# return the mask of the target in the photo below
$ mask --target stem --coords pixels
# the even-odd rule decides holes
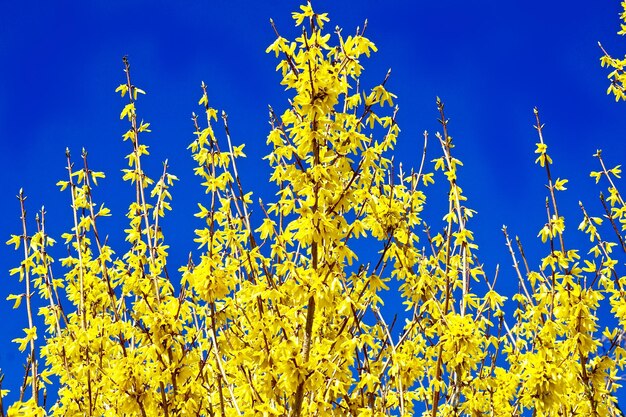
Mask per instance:
[[[138,139],[139,131],[137,125],[136,108],[130,113],[132,135],[131,139],[133,146],[133,152],[135,156],[135,164],[134,168],[137,173],[136,182],[136,201],[141,209],[141,216],[144,220],[144,225],[147,235],[146,241],[148,249],[148,258],[150,262],[154,262],[154,250],[150,233],[152,229],[150,223],[145,194],[145,188],[147,185],[146,177],[141,167],[141,156]],[[134,95],[136,88],[131,82],[129,59],[124,55],[123,60],[125,68],[129,100],[129,103],[134,105],[135,102]],[[158,280],[158,276],[154,275],[152,277],[156,301],[160,304],[160,294]],[[153,233],[156,235],[156,228]]]
[[[25,205],[26,195],[25,197],[21,188],[18,197],[20,202],[22,227],[23,233],[22,237],[24,254],[24,263],[22,267],[24,271],[24,276],[26,291],[25,297],[29,331],[34,328],[31,302],[31,295],[30,269],[28,266],[27,261],[29,257],[28,240],[26,221],[26,214]],[[38,405],[37,384],[37,363],[35,355],[35,345],[34,340],[32,337],[29,342],[30,351],[29,353],[30,361],[32,398],[37,406]]]
[[[305,333],[302,350],[303,363],[305,366],[309,359],[312,341],[312,333],[316,307],[315,296],[313,293],[309,298],[307,306],[307,313],[305,327]],[[320,156],[319,143],[317,135],[317,119],[314,115],[311,125],[311,131],[313,135],[313,148],[314,154],[313,169],[320,164]],[[302,380],[298,385],[295,396],[293,412],[293,417],[299,417],[301,414],[301,410],[304,397],[304,390],[305,380]],[[317,238],[314,236],[311,247],[312,268],[316,276],[318,269],[318,245]],[[310,81],[310,101],[312,105],[316,101],[315,88],[313,81],[313,74],[318,68],[312,69],[310,60],[307,62]],[[319,198],[319,182],[314,185],[314,196],[315,200],[312,209],[314,216],[318,212]],[[310,50],[307,39],[306,32],[303,28],[303,36],[305,43],[306,49]]]
[[[438,135],[446,163],[448,171],[453,171],[453,163],[451,155],[451,138],[448,134],[448,128],[447,130],[448,121],[445,117],[443,102],[438,97],[437,102],[438,109],[440,113],[443,135]],[[466,303],[466,296],[470,290],[470,279],[467,242],[464,240],[461,244],[462,272],[462,296],[460,310],[461,315],[465,315]],[[459,189],[456,180],[453,176],[450,180],[452,198],[450,200],[451,204],[450,211],[455,210],[459,227],[459,232],[465,231],[466,227],[466,221],[462,214],[459,196]],[[451,235],[448,232],[448,247],[450,243]],[[449,222],[449,227],[452,225]]]
[[[76,241],[76,247],[79,263],[79,285],[80,297],[78,314],[81,316],[81,326],[84,331],[86,328],[85,303],[84,280],[84,266],[82,258],[81,238],[78,225],[78,218],[75,195],[77,186],[73,179],[72,166],[69,149],[66,148],[67,169],[71,194],[71,198],[74,224],[74,233]]]
[[[554,185],[552,179],[550,168],[550,163],[546,155],[545,162],[545,166],[548,182],[548,188],[553,208],[554,208],[554,214],[558,220],[559,216],[558,208],[554,189],[555,191]],[[543,136],[542,131],[544,125],[541,124],[539,116],[539,111],[535,107],[534,112],[537,124],[535,126],[541,144],[544,144]],[[565,256],[565,250],[564,239],[562,233],[559,233],[559,240],[561,248],[561,253]],[[550,216],[547,221],[550,223]]]

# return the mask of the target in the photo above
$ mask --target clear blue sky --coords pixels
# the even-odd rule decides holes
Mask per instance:
[[[27,194],[30,218],[43,203],[47,207],[50,234],[57,238],[71,226],[68,196],[53,185],[65,176],[64,148],[69,147],[77,159],[83,146],[88,150],[91,168],[108,173],[94,197],[112,209],[114,216],[101,225],[114,243],[123,244],[124,215],[134,189],[120,180],[128,145],[120,139],[127,126],[118,116],[125,102],[113,91],[124,79],[121,56],[129,55],[134,82],[148,93],[138,104],[138,114],[151,124],[153,132],[146,138],[152,153],[147,169],[157,177],[163,160],[169,158],[171,169],[181,180],[173,190],[173,211],[166,220],[165,231],[171,247],[172,270],[185,261],[193,236],[195,203],[204,196],[191,170],[193,165],[186,147],[193,139],[190,115],[197,107],[202,79],[207,83],[211,105],[227,112],[234,141],[246,144],[247,159],[241,167],[245,187],[269,198],[266,163],[267,105],[284,110],[287,98],[275,72],[276,58],[263,52],[275,37],[267,20],[273,17],[283,36],[296,36],[290,16],[298,3],[284,0],[268,2],[210,1],[6,1],[0,2],[0,162],[4,176],[0,184],[0,232],[4,240],[20,230],[18,202],[14,197],[21,186]],[[329,13],[332,28],[337,24],[349,33],[369,18],[368,35],[380,49],[365,65],[365,84],[371,86],[381,81],[390,66],[394,71],[387,87],[398,95],[400,134],[397,159],[406,166],[419,164],[423,130],[437,131],[435,96],[444,99],[458,158],[465,163],[459,182],[479,215],[471,222],[487,272],[501,264],[500,289],[509,293],[517,287],[500,229],[504,223],[525,242],[535,265],[541,252],[536,235],[545,222],[545,173],[533,163],[536,138],[532,108],[537,105],[546,124],[545,135],[555,165],[554,176],[569,178],[568,191],[560,195],[570,242],[584,241],[575,229],[581,218],[576,202],[580,199],[598,214],[597,191],[587,172],[597,168],[593,153],[601,147],[610,166],[626,161],[624,105],[605,95],[607,70],[600,68],[598,41],[617,56],[626,51],[626,40],[618,36],[620,4],[618,0],[588,1],[473,1],[448,0],[314,1],[315,11]],[[8,374],[5,385],[16,393],[21,380],[23,358],[9,341],[19,336],[25,324],[24,310],[12,311],[10,302],[0,302],[3,332],[0,341],[0,368]],[[426,215],[434,225],[440,220],[445,195],[430,193]],[[19,254],[6,246],[0,250],[0,272],[20,264]],[[0,299],[23,289],[3,272]],[[430,146],[429,160],[439,156],[437,147]],[[388,307],[395,308],[395,299],[389,298]]]

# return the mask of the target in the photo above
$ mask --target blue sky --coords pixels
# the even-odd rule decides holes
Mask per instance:
[[[275,38],[268,21],[272,16],[284,37],[296,36],[289,13],[298,7],[295,1],[252,2],[226,1],[84,1],[0,1],[0,164],[4,174],[0,186],[0,233],[6,238],[20,230],[18,202],[14,197],[22,186],[27,194],[30,218],[43,203],[47,208],[50,234],[57,237],[71,227],[68,195],[60,193],[54,184],[65,176],[65,147],[69,147],[76,159],[84,146],[88,150],[91,167],[108,174],[94,197],[112,209],[114,216],[102,225],[113,243],[123,243],[124,214],[134,189],[120,180],[128,145],[120,139],[127,126],[118,116],[125,102],[113,91],[124,79],[121,56],[129,55],[134,82],[148,93],[138,104],[138,114],[151,124],[153,132],[146,139],[152,153],[147,169],[155,178],[160,172],[161,162],[168,157],[172,172],[181,179],[173,190],[173,211],[166,220],[165,231],[170,244],[172,269],[185,262],[193,236],[195,203],[204,195],[192,172],[192,161],[186,147],[193,139],[190,113],[197,110],[201,80],[207,82],[211,106],[227,111],[234,142],[245,143],[248,157],[240,167],[245,187],[268,199],[274,193],[265,179],[269,170],[261,157],[270,151],[266,146],[268,103],[281,112],[288,102],[275,69],[276,59],[263,51]],[[400,135],[396,159],[408,166],[419,164],[424,129],[434,133],[438,128],[435,96],[443,98],[456,146],[456,157],[465,162],[459,181],[478,216],[471,222],[487,272],[501,264],[500,289],[509,293],[517,287],[500,229],[505,224],[524,241],[536,265],[542,250],[536,235],[545,222],[545,173],[534,164],[533,106],[540,109],[556,177],[569,178],[568,191],[560,195],[560,208],[568,217],[568,240],[586,249],[583,237],[575,230],[581,218],[576,202],[581,199],[595,215],[599,213],[598,191],[587,174],[598,167],[592,154],[601,147],[609,166],[626,160],[624,106],[605,94],[607,70],[600,68],[598,41],[617,56],[626,51],[626,40],[615,34],[619,27],[620,1],[459,1],[320,1],[312,3],[317,12],[329,12],[331,28],[338,24],[348,33],[368,19],[368,35],[380,51],[365,63],[364,86],[379,84],[390,66],[394,72],[386,87],[398,95]],[[24,310],[12,311],[10,302],[0,302],[3,324],[0,342],[0,368],[8,374],[5,385],[16,392],[21,381],[23,357],[9,340],[19,336],[25,324]],[[426,217],[436,224],[441,217],[445,194],[429,193]],[[19,264],[19,255],[6,246],[0,250],[1,272]],[[14,279],[3,273],[0,300],[12,292],[21,292]],[[430,146],[428,159],[439,157],[438,147]]]

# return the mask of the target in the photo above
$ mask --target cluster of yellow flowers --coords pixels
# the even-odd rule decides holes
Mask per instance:
[[[442,101],[436,100],[443,132],[436,135],[442,156],[434,160],[434,172],[426,172],[425,149],[419,169],[405,172],[390,156],[399,133],[393,95],[384,87],[390,75],[369,91],[361,90],[362,59],[377,49],[365,36],[365,27],[346,37],[336,28],[334,40],[325,31],[328,15],[314,12],[309,2],[292,15],[302,34],[293,42],[282,37],[272,21],[277,40],[266,49],[281,58],[277,68],[292,98],[282,115],[270,108],[269,161],[278,198],[252,214],[252,193],[244,190],[236,164],[244,149],[231,142],[227,115],[210,107],[206,85],[202,82],[202,118],[194,113],[195,138],[189,147],[206,191],[196,215],[203,222],[194,239],[202,252],[180,269],[181,281],[175,283],[166,266],[168,250],[160,225],[171,200],[169,189],[177,178],[168,172],[167,161],[157,182],[141,169],[148,147],[139,141],[150,127],[137,117],[137,98],[144,92],[132,83],[129,62],[124,59],[126,79],[116,90],[128,100],[120,116],[131,124],[123,139],[133,145],[123,177],[135,187],[135,199],[128,208],[127,252],[118,258],[98,231],[98,219],[111,213],[92,199],[92,191],[104,174],[90,169],[84,150],[81,168],[76,170],[67,151],[68,179],[57,184],[71,195],[75,226],[62,237],[71,252],[61,263],[66,269],[61,278],[54,277],[43,209],[37,219],[37,233],[27,234],[23,195],[20,191],[23,231],[7,242],[25,250],[22,264],[10,272],[25,282],[25,293],[8,297],[19,305],[24,298],[29,322],[18,348],[28,351],[26,382],[19,400],[9,407],[8,416],[237,416],[241,415],[340,416],[414,416],[523,416],[530,410],[536,416],[618,416],[616,393],[626,361],[622,340],[626,321],[626,278],[619,275],[613,247],[625,251],[626,206],[613,181],[620,168],[607,169],[598,152],[602,170],[591,175],[609,181],[609,197],[601,200],[618,241],[612,242],[601,235],[603,219],[583,213],[582,229],[594,245],[583,265],[577,250],[565,246],[565,221],[558,211],[557,196],[568,180],[552,178],[552,164],[537,111],[537,163],[547,171],[547,222],[538,235],[550,248],[537,271],[529,267],[520,244],[515,250],[505,227],[504,233],[520,286],[513,325],[504,318],[504,297],[495,290],[496,277],[488,278],[479,262],[469,222],[475,212],[467,206],[457,172],[462,163],[452,155],[453,145]],[[427,198],[422,190],[434,181],[435,171],[441,171],[447,184],[448,208],[441,231],[433,235],[420,216]],[[409,316],[400,331],[394,330],[379,308],[389,280],[396,279]],[[600,301],[608,297],[616,327],[601,329],[597,320]],[[46,330],[39,338],[30,300],[36,291],[47,305],[39,310]],[[380,249],[374,259],[360,259],[355,241],[363,238]],[[46,387],[58,389],[58,401],[46,405]],[[223,139],[213,130],[220,117],[223,125]]]

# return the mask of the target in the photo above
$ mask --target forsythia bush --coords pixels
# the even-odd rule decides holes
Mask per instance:
[[[23,262],[10,272],[24,283],[25,292],[7,297],[25,306],[29,325],[17,342],[27,354],[26,375],[19,399],[7,409],[8,416],[202,416],[269,415],[442,416],[619,416],[618,400],[626,358],[623,341],[626,322],[626,277],[623,272],[626,205],[614,182],[620,167],[608,168],[598,151],[600,170],[590,175],[609,186],[597,216],[581,205],[580,230],[589,236],[591,251],[569,247],[563,234],[566,223],[556,202],[567,180],[556,178],[537,110],[537,164],[547,173],[547,219],[538,236],[548,249],[540,265],[534,269],[526,260],[522,246],[503,231],[515,267],[506,273],[520,281],[510,309],[496,289],[496,277],[488,277],[478,261],[470,223],[474,211],[467,206],[442,101],[437,101],[441,127],[435,141],[442,151],[434,163],[449,191],[443,230],[431,230],[420,217],[427,197],[423,191],[435,178],[423,158],[417,169],[408,171],[394,165],[391,154],[399,132],[393,94],[384,87],[389,76],[369,91],[359,84],[363,58],[377,49],[360,28],[348,37],[338,28],[333,36],[326,30],[329,18],[304,5],[292,15],[302,34],[293,42],[282,37],[272,22],[277,39],[266,50],[281,58],[277,68],[291,97],[284,112],[270,110],[269,161],[277,194],[275,202],[255,204],[251,193],[243,188],[236,166],[244,147],[231,142],[226,115],[209,106],[206,86],[202,83],[202,117],[194,115],[195,138],[189,147],[207,195],[201,197],[196,215],[203,223],[194,240],[202,250],[175,274],[167,265],[168,247],[160,227],[171,200],[170,189],[177,178],[165,166],[158,180],[152,179],[141,167],[148,148],[141,139],[150,129],[138,116],[137,100],[144,92],[132,83],[129,63],[125,60],[125,81],[116,89],[127,101],[120,115],[131,125],[123,138],[132,146],[123,178],[135,187],[136,197],[128,207],[127,250],[119,255],[104,240],[98,220],[111,212],[93,199],[95,185],[105,174],[91,169],[84,152],[77,168],[67,150],[68,177],[58,184],[72,202],[74,227],[60,237],[70,254],[59,260],[64,272],[59,276],[48,250],[55,242],[46,232],[46,212],[39,212],[34,233],[27,230],[24,194],[20,191],[22,230],[8,241],[23,252]],[[409,317],[398,331],[381,312],[382,293],[396,279]],[[623,99],[624,62],[606,57],[602,62],[615,68],[611,91]],[[370,260],[356,254],[363,244],[379,248]],[[600,327],[598,316],[601,306],[606,309],[611,327]],[[58,390],[58,401],[46,405],[46,388]],[[42,298],[44,305],[36,312],[30,298]],[[214,129],[220,118],[225,128],[221,134]]]

